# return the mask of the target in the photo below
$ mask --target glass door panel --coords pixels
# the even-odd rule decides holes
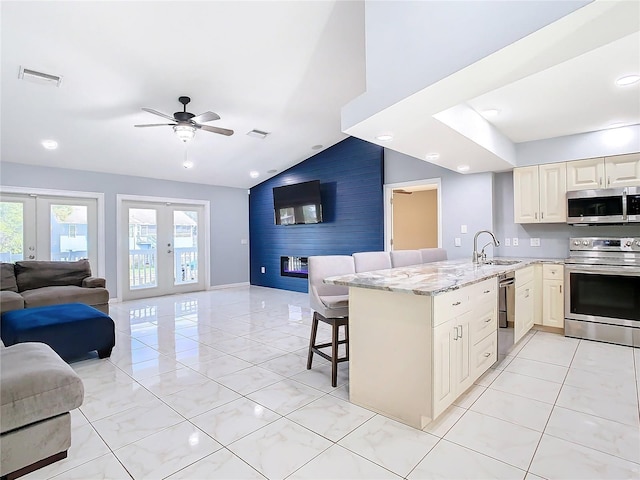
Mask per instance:
[[[173,210],[173,217],[174,275],[174,284],[179,285],[190,283],[198,283],[198,212],[191,210]]]
[[[24,195],[4,195],[0,196],[0,261],[10,263],[22,260],[36,260],[36,242],[35,213],[36,205],[35,198]]]
[[[134,289],[153,288],[158,286],[157,271],[157,212],[155,209],[143,208],[129,208],[128,213],[128,262],[129,284],[130,289]]]
[[[75,261],[81,259],[88,258],[88,207],[83,205],[66,205],[52,204],[50,207],[51,221],[50,236],[50,260],[69,261]]]

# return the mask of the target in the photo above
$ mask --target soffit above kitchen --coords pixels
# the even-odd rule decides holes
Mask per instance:
[[[322,1],[146,1],[58,1],[44,2],[2,1],[1,7],[1,161],[244,188],[249,188],[348,137],[341,130],[340,108],[365,90],[364,2]],[[170,123],[141,109],[145,107],[170,115],[183,109],[177,98],[190,96],[187,110],[197,115],[210,110],[222,117],[205,125],[235,130],[231,137],[199,130],[187,144],[178,139],[170,126],[134,129],[135,124]],[[20,67],[63,77],[60,85],[18,79]],[[57,140],[57,150],[46,150],[40,142],[48,139]],[[269,133],[265,138],[248,135],[253,129]],[[185,160],[193,164],[192,168],[182,167]]]
[[[595,1],[461,69],[383,108],[376,107],[372,98],[376,92],[369,91],[343,108],[343,130],[347,133],[452,170],[461,165],[469,166],[467,173],[509,170],[518,164],[515,146],[520,143],[602,130],[614,124],[621,127],[640,124],[640,83],[624,87],[616,87],[615,80],[623,75],[640,73],[640,2],[609,2]],[[482,112],[489,109],[497,109],[497,115],[485,118]],[[393,140],[381,141],[375,137],[387,133]],[[366,112],[367,102],[376,112]],[[630,151],[640,149],[640,145],[630,145]]]

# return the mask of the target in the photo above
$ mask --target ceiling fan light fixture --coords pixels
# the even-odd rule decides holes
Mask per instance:
[[[188,125],[176,125],[172,128],[180,140],[186,143],[187,142],[194,138],[195,134],[195,127]]]

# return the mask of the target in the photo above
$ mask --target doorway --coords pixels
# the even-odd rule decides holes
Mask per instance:
[[[98,232],[102,230],[100,218],[102,194],[85,194],[70,192],[66,195],[51,191],[33,189],[8,193],[4,188],[0,198],[0,261],[13,263],[22,260],[70,261],[88,259],[94,275],[99,276],[104,274],[101,258],[103,236]]]
[[[441,200],[440,178],[385,185],[385,249],[390,250],[398,250],[428,248],[441,246]]]
[[[195,202],[187,200],[168,200],[156,201],[130,197],[127,199],[119,197],[119,276],[119,297],[126,300],[203,290],[206,288],[208,249],[208,225],[206,213],[209,202]]]

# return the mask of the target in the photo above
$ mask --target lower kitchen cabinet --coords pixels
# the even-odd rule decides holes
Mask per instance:
[[[564,267],[560,265],[543,264],[542,303],[542,325],[551,327],[564,328]]]
[[[471,312],[467,312],[460,317],[452,319],[438,326],[433,329],[434,356],[433,369],[433,377],[434,389],[433,393],[434,403],[434,418],[447,408],[459,395],[472,385],[474,379],[471,375],[470,360],[470,346],[469,323]]]
[[[514,318],[514,344],[518,342],[533,326],[535,317],[534,272],[534,265],[515,271],[515,295]]]

